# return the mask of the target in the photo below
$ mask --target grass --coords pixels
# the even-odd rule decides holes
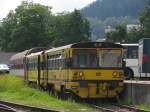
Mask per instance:
[[[57,98],[50,95],[46,92],[40,91],[37,89],[32,88],[27,85],[24,81],[24,80],[11,74],[12,75],[0,75],[0,100],[10,101],[12,102],[24,104],[34,106],[49,108],[53,109],[60,110],[67,112],[94,112],[95,110],[85,105],[74,102],[76,101],[68,100],[62,100]],[[135,105],[139,108],[147,110],[150,110],[150,105],[142,104],[140,105]],[[129,99],[128,103],[126,102],[125,104],[129,104],[130,100]]]
[[[141,105],[136,105],[136,107],[149,111],[150,111],[150,104],[145,105],[147,104],[139,104]]]
[[[13,75],[1,75],[0,78],[0,100],[10,101],[13,102],[18,103],[35,106],[41,107],[50,108],[58,110],[62,110],[66,112],[93,112],[95,111],[91,108],[85,105],[77,103],[73,101],[69,100],[61,100],[50,95],[46,92],[43,92],[33,88],[29,87],[28,86],[23,80],[23,79],[17,77]]]

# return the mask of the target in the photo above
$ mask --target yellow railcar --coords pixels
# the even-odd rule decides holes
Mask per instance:
[[[63,94],[67,93],[74,94],[82,98],[110,98],[115,97],[119,94],[120,94],[123,89],[123,82],[124,78],[123,67],[123,48],[121,45],[112,43],[102,42],[88,42],[84,43],[77,43],[61,47],[51,49],[41,52],[43,53],[32,54],[27,56],[28,63],[27,66],[29,64],[31,60],[37,60],[37,67],[39,68],[33,71],[29,69],[27,69],[27,73],[28,79],[27,79],[29,82],[33,80],[28,76],[36,77],[35,80],[40,83],[37,83],[41,86],[48,89],[53,91],[57,91]]]
[[[42,52],[32,53],[31,54],[26,56],[25,61],[26,65],[25,69],[26,68],[25,76],[26,80],[30,83],[37,84],[35,85],[41,86],[43,85],[44,87],[45,81],[44,79],[46,74],[45,71],[46,73],[46,69],[43,68],[45,68],[44,59],[45,61],[44,54],[43,56],[44,51],[40,51]]]

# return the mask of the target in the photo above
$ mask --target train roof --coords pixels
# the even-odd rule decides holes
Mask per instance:
[[[12,56],[9,61],[11,65],[13,63],[16,64],[23,64],[23,61],[24,57],[32,53],[33,53],[47,49],[44,47],[34,47],[36,48],[32,48],[28,50],[26,50],[22,52],[20,52]]]
[[[125,43],[120,45],[127,46],[139,46],[139,44],[137,43]]]
[[[83,43],[78,43],[70,44],[65,46],[54,48],[47,50],[46,49],[46,54],[48,52],[60,50],[68,48],[123,48],[123,46],[119,44],[112,43],[108,42],[81,42]]]
[[[64,49],[71,48],[71,46],[72,44],[64,46],[61,47],[53,48],[50,49],[45,51],[46,53],[49,52],[60,50]]]
[[[10,58],[10,62],[11,61],[22,58],[27,54],[28,50],[25,50],[25,51],[18,53],[14,55]]]
[[[44,51],[39,51],[41,52],[32,53],[26,56],[27,57],[37,56],[42,54]]]

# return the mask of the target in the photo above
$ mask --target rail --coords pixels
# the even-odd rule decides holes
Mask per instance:
[[[33,106],[24,105],[11,102],[4,101],[0,101],[0,109],[6,111],[12,112],[16,112],[20,111],[24,112],[28,111],[29,112],[60,112],[62,111],[50,109],[37,107]]]
[[[149,111],[141,109],[131,106],[116,104],[109,104],[109,106],[107,105],[108,106],[103,106],[92,104],[87,104],[90,106],[94,108],[102,111],[103,112],[149,112]]]

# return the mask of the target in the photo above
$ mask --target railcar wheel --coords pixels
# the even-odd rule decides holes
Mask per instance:
[[[55,94],[54,85],[48,85],[48,90],[49,94],[55,95],[53,94]]]
[[[62,99],[66,99],[67,97],[66,90],[64,86],[61,86],[61,88],[60,95]]]

